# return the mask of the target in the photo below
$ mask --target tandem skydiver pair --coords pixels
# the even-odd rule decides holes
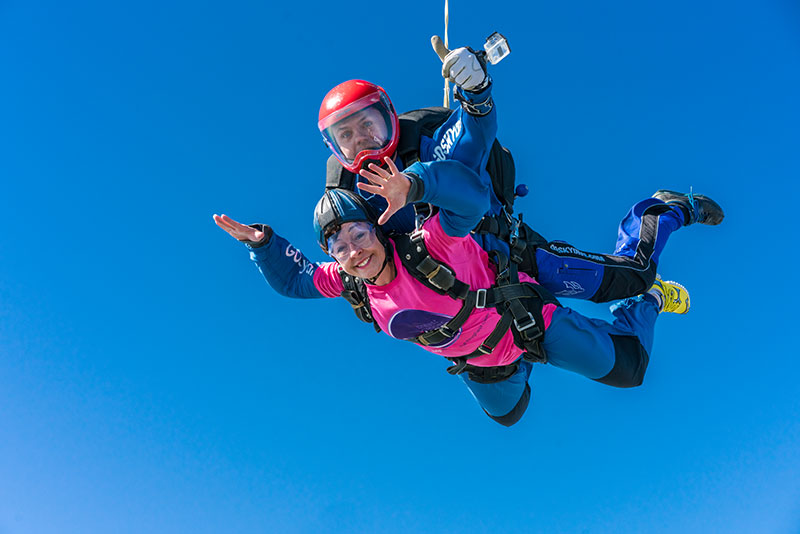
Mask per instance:
[[[315,225],[320,245],[335,261],[319,265],[284,254],[291,245],[265,225],[245,226],[224,215],[214,217],[218,225],[246,245],[265,278],[278,293],[296,298],[345,297],[361,317],[395,338],[412,341],[453,361],[447,371],[460,375],[486,413],[501,424],[512,425],[523,415],[530,396],[528,377],[534,362],[549,363],[613,386],[630,387],[641,384],[651,351],[654,322],[660,311],[685,313],[690,304],[683,286],[658,280],[655,266],[671,232],[693,223],[720,224],[724,213],[710,198],[662,190],[633,206],[620,225],[615,254],[587,253],[562,242],[548,242],[513,216],[513,160],[496,140],[496,111],[485,65],[471,49],[459,48],[444,57],[443,75],[453,80],[461,107],[451,112],[442,108],[397,115],[383,88],[355,79],[337,86],[323,99],[318,126],[333,154],[328,163],[327,191],[315,210]],[[556,296],[582,298],[598,302],[625,299],[614,306],[614,323],[588,318],[559,304]]]

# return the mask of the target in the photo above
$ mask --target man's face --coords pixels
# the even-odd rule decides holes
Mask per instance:
[[[356,277],[368,279],[376,276],[381,271],[386,254],[385,249],[376,236],[375,230],[370,224],[362,222],[349,222],[343,224],[341,229],[329,239],[329,252],[340,264],[346,273]]]
[[[377,109],[371,107],[353,114],[333,125],[332,132],[335,140],[344,156],[352,161],[358,153],[364,150],[379,149],[385,144],[389,137],[386,122],[381,112]]]

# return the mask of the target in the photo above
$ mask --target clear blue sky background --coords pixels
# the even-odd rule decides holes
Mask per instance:
[[[723,226],[682,229],[670,242],[659,271],[688,285],[695,305],[687,316],[662,316],[644,386],[620,391],[544,365],[533,372],[533,401],[521,423],[507,430],[485,417],[459,381],[443,372],[447,363],[416,348],[376,334],[354,318],[343,300],[295,302],[272,293],[238,244],[212,224],[213,212],[271,224],[315,260],[322,260],[311,231],[311,210],[321,191],[326,152],[315,126],[319,102],[330,87],[352,77],[366,78],[385,86],[399,111],[441,103],[440,65],[428,37],[443,30],[443,1],[407,0],[402,5],[376,2],[134,2],[7,0],[0,2],[0,505],[0,533],[462,533],[505,532],[800,533],[800,352],[796,345],[797,222],[800,158],[800,5],[789,0],[638,2],[486,2],[453,0],[449,43],[477,47],[495,29],[509,37],[513,55],[492,69],[502,142],[514,150],[520,180],[533,190],[518,206],[541,233],[593,250],[611,251],[618,222],[632,203],[663,187],[712,194],[727,210]],[[576,309],[609,318],[606,306],[578,303]]]

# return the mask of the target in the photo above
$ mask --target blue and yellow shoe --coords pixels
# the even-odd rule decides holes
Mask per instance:
[[[650,289],[648,293],[657,299],[659,303],[659,313],[663,312],[681,314],[687,313],[690,307],[690,299],[689,294],[685,287],[678,283],[673,281],[664,281],[657,275],[655,283]]]
[[[715,201],[708,197],[703,195],[694,195],[691,191],[687,194],[677,192],[668,190],[659,190],[652,196],[663,201],[668,204],[679,206],[684,214],[684,225],[687,226],[691,224],[698,223],[706,225],[717,225],[721,223],[724,218],[724,213],[722,209]]]

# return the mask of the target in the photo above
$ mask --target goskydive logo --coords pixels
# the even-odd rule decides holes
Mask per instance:
[[[462,121],[459,119],[455,124],[446,131],[439,145],[434,150],[433,157],[435,161],[440,161],[445,160],[447,155],[449,155],[454,144],[461,134],[462,128]]]

